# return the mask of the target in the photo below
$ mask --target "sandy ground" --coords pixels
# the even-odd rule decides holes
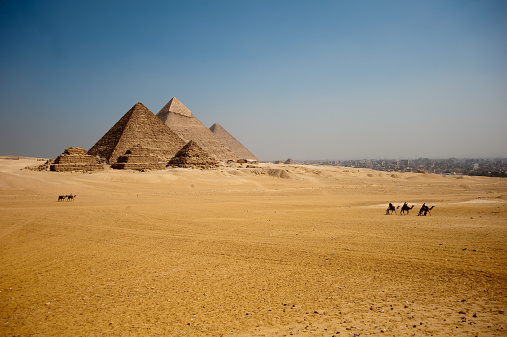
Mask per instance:
[[[273,165],[258,169],[226,168],[210,171],[175,169],[147,172],[109,170],[93,174],[22,171],[25,166],[42,164],[31,158],[8,160],[0,157],[0,336],[218,336],[507,336],[507,180],[498,178],[444,176],[409,173],[389,173],[336,167]],[[384,215],[388,202],[399,206],[405,201],[415,206],[409,215]],[[416,216],[423,202],[435,206],[430,216]],[[57,202],[57,195],[72,193],[77,195],[74,202]]]

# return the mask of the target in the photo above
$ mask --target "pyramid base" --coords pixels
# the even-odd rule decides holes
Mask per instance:
[[[93,171],[102,170],[105,168],[101,165],[79,164],[51,164],[50,167],[50,171],[61,172],[68,172],[79,171],[86,172]]]
[[[140,171],[147,170],[159,170],[164,169],[165,165],[163,164],[156,164],[136,163],[116,163],[110,166],[114,169],[121,169],[136,170]]]

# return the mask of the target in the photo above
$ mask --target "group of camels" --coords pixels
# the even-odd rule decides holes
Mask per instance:
[[[431,211],[435,206],[428,207],[424,203],[420,209],[418,215],[419,216],[426,216],[427,214],[431,215]],[[389,215],[393,213],[397,214],[397,209],[401,207],[399,205],[396,207],[391,204],[393,203],[389,203],[389,205],[387,209],[386,210],[386,215]],[[400,215],[402,215],[406,213],[408,215],[410,210],[415,206],[413,204],[410,208],[406,202],[405,202],[401,208]]]
[[[74,201],[74,197],[75,199],[76,195],[71,194],[69,195],[59,195],[58,200],[58,202],[63,201]]]

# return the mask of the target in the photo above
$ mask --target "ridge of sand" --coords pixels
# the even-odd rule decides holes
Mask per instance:
[[[0,160],[0,336],[120,336],[352,336],[375,335],[398,336],[504,336],[507,328],[507,246],[507,179],[476,177],[460,178],[411,173],[395,175],[368,170],[318,166],[260,164],[253,168],[238,165],[210,170],[170,169],[146,172],[110,170],[88,174],[30,171],[21,168],[42,163],[30,158],[17,160]],[[385,215],[382,206],[390,201],[438,204],[431,216],[419,217],[413,211],[407,216]],[[73,202],[57,202],[57,195],[71,193],[78,195]],[[290,177],[284,179],[264,173],[274,169],[284,170]],[[483,199],[497,202],[468,203]]]

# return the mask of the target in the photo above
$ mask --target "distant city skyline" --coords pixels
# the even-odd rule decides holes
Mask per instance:
[[[54,158],[73,145],[89,149],[138,101],[155,114],[173,97],[177,97],[207,128],[217,122],[262,161],[286,160],[408,159],[425,158],[484,158],[507,157],[507,38],[507,2],[500,0],[332,1],[196,0],[174,1],[43,1],[8,0],[0,2],[0,154]]]
[[[308,164],[328,165],[359,168],[365,168],[380,171],[386,171],[429,173],[448,175],[478,175],[496,177],[506,177],[507,167],[507,158],[499,159],[480,159],[476,158],[470,159],[460,159],[456,158],[440,159],[421,158],[417,159],[405,160],[384,159],[378,160],[368,159],[358,160],[300,161],[297,163]]]

